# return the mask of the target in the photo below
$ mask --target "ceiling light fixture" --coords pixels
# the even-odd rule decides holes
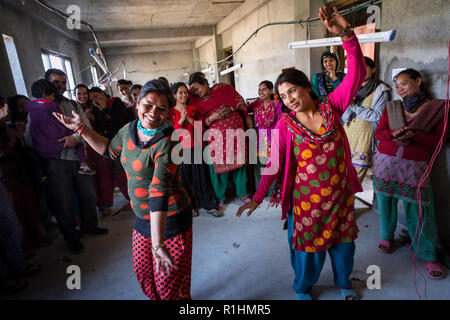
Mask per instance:
[[[222,76],[235,70],[242,68],[243,64],[239,64],[224,70],[220,72],[220,76],[221,74]]]
[[[323,47],[328,46],[337,46],[342,45],[342,41],[341,37],[331,37],[333,38],[328,38],[309,40],[294,42],[289,43],[288,46],[290,49],[303,48]],[[384,32],[380,32],[365,34],[361,34],[357,35],[360,44],[365,43],[387,42],[394,41],[396,34],[396,29]]]

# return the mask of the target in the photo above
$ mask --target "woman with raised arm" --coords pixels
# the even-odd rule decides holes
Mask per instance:
[[[272,140],[272,150],[271,157],[252,201],[240,207],[236,215],[240,216],[248,208],[248,216],[260,205],[273,182],[278,178],[277,190],[271,198],[271,203],[282,203],[282,219],[287,219],[288,238],[291,255],[291,262],[295,275],[293,287],[299,299],[311,299],[310,291],[319,278],[328,250],[332,264],[335,284],[340,290],[345,300],[358,299],[349,277],[353,269],[355,242],[358,231],[355,220],[354,209],[354,193],[363,191],[351,162],[350,149],[341,121],[341,116],[356,94],[367,74],[363,55],[357,38],[346,20],[334,7],[335,17],[329,8],[322,7],[318,16],[331,33],[341,35],[348,58],[348,73],[340,86],[323,99],[318,100],[312,90],[311,83],[303,72],[293,69],[283,72],[277,79],[275,87],[282,101],[292,112],[288,114],[283,114],[277,124],[279,137]],[[277,172],[273,174],[271,165],[275,164]]]
[[[74,119],[58,114],[53,114],[69,128],[77,131],[96,152],[120,160],[126,172],[131,206],[136,215],[133,234],[133,247],[134,269],[138,280],[144,293],[152,300],[181,300],[190,299],[192,243],[192,215],[186,191],[181,187],[179,169],[171,160],[171,152],[176,142],[171,142],[172,126],[168,120],[169,110],[174,104],[174,98],[169,89],[160,80],[151,80],[144,85],[140,93],[137,106],[138,118],[126,125],[110,140],[100,135],[84,124],[80,117],[74,113]]]

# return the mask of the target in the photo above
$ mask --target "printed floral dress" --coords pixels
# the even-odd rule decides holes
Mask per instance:
[[[332,115],[333,111],[328,99],[324,99],[319,106],[324,121],[316,136],[312,133],[291,115],[282,116],[287,122],[288,130],[293,133],[293,151],[297,161],[297,171],[294,185],[293,200],[294,227],[292,249],[307,252],[318,252],[327,250],[335,244],[350,242],[356,239],[359,231],[356,224],[354,213],[354,198],[351,191],[344,147],[344,135],[336,128]]]

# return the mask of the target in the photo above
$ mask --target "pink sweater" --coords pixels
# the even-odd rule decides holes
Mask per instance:
[[[362,191],[362,187],[357,177],[356,171],[353,167],[351,161],[351,154],[349,144],[345,132],[341,123],[341,117],[343,113],[354,98],[366,76],[366,64],[356,35],[343,42],[343,48],[346,50],[348,59],[348,73],[342,82],[334,91],[329,94],[329,99],[331,104],[336,112],[335,119],[335,123],[340,133],[344,135],[346,159],[351,183],[351,190],[353,194]],[[286,219],[287,213],[290,208],[291,204],[293,190],[297,165],[296,160],[292,151],[292,134],[288,130],[285,123],[281,118],[278,122],[275,128],[279,130],[279,144],[272,142],[272,153],[257,190],[253,198],[255,201],[262,202],[270,187],[283,168],[283,180],[281,184],[282,208],[282,214],[281,219]],[[273,163],[276,173],[271,172],[271,164],[278,159],[281,163]],[[316,105],[319,106],[319,101],[315,101]],[[272,139],[276,140],[276,134]]]

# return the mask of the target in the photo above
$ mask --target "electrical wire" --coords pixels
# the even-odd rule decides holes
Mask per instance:
[[[66,19],[70,18],[70,16],[62,12],[61,11],[50,6],[40,0],[34,0],[34,1],[48,10]],[[86,25],[89,29],[93,36],[96,46],[100,49],[100,53],[102,50],[94,28],[88,23],[82,20],[81,19],[80,23]],[[105,59],[102,54],[101,57],[107,69],[108,69],[107,62],[106,64],[106,59]]]
[[[225,62],[231,58],[235,55],[250,41],[253,36],[256,36],[259,31],[267,27],[277,25],[281,25],[300,24],[303,28],[303,24],[306,23],[309,25],[310,23],[320,21],[320,17],[314,18],[308,18],[304,20],[302,19],[293,21],[281,22],[274,22],[265,24],[254,31],[241,45],[237,50],[225,58],[216,62],[211,64],[219,64]],[[387,1],[385,0],[372,0],[348,9],[339,12],[343,15],[347,15],[376,4]]]

